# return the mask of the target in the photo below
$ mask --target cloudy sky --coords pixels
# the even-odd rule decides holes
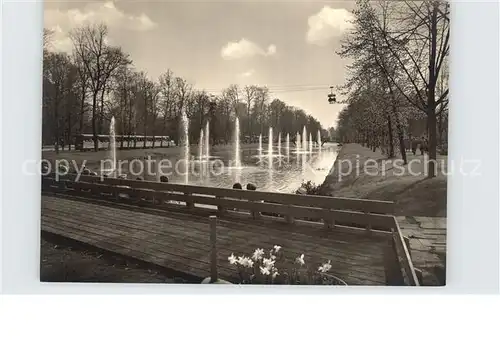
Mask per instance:
[[[89,22],[104,22],[110,27],[110,43],[122,46],[130,55],[137,69],[145,70],[152,79],[169,68],[176,74],[185,78],[197,88],[216,94],[231,83],[267,85],[274,96],[303,109],[321,121],[324,127],[332,126],[342,105],[329,105],[327,101],[329,86],[343,84],[345,77],[345,62],[335,55],[341,36],[348,28],[353,1],[338,2],[241,0],[225,1],[144,1],[140,0],[102,1],[97,0],[84,2],[46,0],[45,5],[45,27],[55,30],[53,47],[58,50],[70,51],[72,46],[67,33],[73,28]]]

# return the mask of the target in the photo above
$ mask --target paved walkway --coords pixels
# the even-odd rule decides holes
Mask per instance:
[[[410,249],[413,263],[416,268],[422,271],[422,285],[431,286],[441,286],[445,285],[446,255],[446,217],[441,217],[399,216],[397,219],[404,236],[410,238]]]

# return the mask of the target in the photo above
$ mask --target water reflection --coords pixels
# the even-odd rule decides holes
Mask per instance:
[[[299,188],[302,182],[310,180],[317,184],[321,184],[334,163],[337,153],[337,146],[333,144],[325,144],[322,149],[314,148],[312,153],[308,149],[303,150],[299,149],[287,151],[285,155],[269,146],[267,154],[256,145],[252,146],[242,145],[240,150],[241,158],[239,167],[234,164],[234,150],[230,147],[216,147],[212,149],[209,161],[198,157],[198,150],[194,146],[189,164],[189,172],[185,173],[184,155],[179,155],[179,158],[168,156],[168,160],[157,156],[153,161],[155,165],[152,173],[148,175],[147,167],[144,170],[143,179],[159,181],[159,161],[164,165],[171,165],[171,168],[162,166],[161,171],[168,176],[170,183],[186,183],[194,185],[201,185],[215,187],[231,188],[235,182],[240,182],[244,188],[248,182],[256,185],[258,190],[280,192],[293,192]],[[178,168],[179,172],[175,172],[175,164],[179,159],[181,164]]]

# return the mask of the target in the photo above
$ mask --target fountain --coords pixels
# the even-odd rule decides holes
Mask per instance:
[[[301,147],[301,138],[299,132],[297,132],[296,135],[296,152],[298,153]]]
[[[263,156],[262,155],[262,134],[259,134],[259,145],[258,149],[259,153],[259,157]]]
[[[181,118],[183,129],[184,134],[183,137],[184,155],[185,173],[185,183],[187,184],[189,181],[189,162],[190,154],[189,133],[189,120],[185,111],[183,111],[182,114]]]
[[[278,156],[281,156],[281,132],[279,132],[278,137]]]
[[[236,117],[235,122],[235,134],[234,138],[235,142],[235,156],[234,154],[235,160],[235,164],[237,168],[241,167],[240,152],[240,130],[239,119],[240,118]]]
[[[281,132],[279,132],[278,135],[278,159],[279,167],[281,167],[281,155],[282,157],[281,150]]]
[[[305,125],[303,128],[302,139],[302,147],[303,151],[307,151],[308,147],[307,142],[307,133]]]
[[[109,146],[111,151],[112,165],[112,169],[110,173],[110,175],[114,173],[115,177],[116,175],[117,160],[116,155],[116,140],[115,123],[115,119],[116,118],[112,117],[110,123],[110,142]]]
[[[273,146],[273,128],[271,127],[269,127],[268,146],[269,167],[270,168],[272,168]]]
[[[205,133],[205,157],[208,163],[210,156],[210,148],[209,129],[209,121],[206,122]]]
[[[309,135],[309,152],[312,153],[313,149],[313,145],[312,134],[311,132]]]
[[[321,153],[322,143],[321,137],[321,133],[319,129],[317,132],[317,137],[318,149],[319,153]]]
[[[301,169],[303,178],[306,172],[306,168],[307,158],[306,152],[304,152],[300,155],[301,161]],[[306,149],[305,151],[307,151]]]
[[[289,133],[287,133],[286,138],[286,152],[288,158],[290,154],[290,137]]]
[[[204,132],[202,128],[200,131],[199,143],[198,152],[199,163],[200,161],[200,164],[203,158],[203,154],[204,136]]]

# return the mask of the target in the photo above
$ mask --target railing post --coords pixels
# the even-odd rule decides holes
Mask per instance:
[[[194,203],[188,199],[186,201],[186,205],[190,210],[194,209]],[[184,192],[185,195],[189,198],[192,194],[189,192]]]
[[[335,226],[335,221],[332,214],[331,210],[329,208],[328,213],[323,220],[325,230],[326,229],[333,229]]]
[[[226,213],[226,209],[221,205],[218,205],[218,211],[219,215],[224,215]],[[216,199],[224,199],[224,197],[220,196],[216,196]]]
[[[217,222],[217,217],[213,215],[209,217],[210,225],[210,232],[211,254],[211,283],[215,283],[218,281],[217,262],[217,255],[216,238],[216,234],[217,228],[216,230]]]
[[[371,227],[371,223],[370,221],[366,227],[366,231],[369,233],[370,233],[372,228]],[[368,215],[368,211],[364,211],[365,216],[367,213]]]
[[[59,190],[64,191],[66,190],[66,180],[64,179],[59,179],[58,182],[59,182],[58,187]]]
[[[259,219],[261,216],[261,212],[258,210],[252,210],[251,212],[253,220],[254,219]],[[257,200],[252,202],[255,204],[263,203],[265,201],[261,200]]]

